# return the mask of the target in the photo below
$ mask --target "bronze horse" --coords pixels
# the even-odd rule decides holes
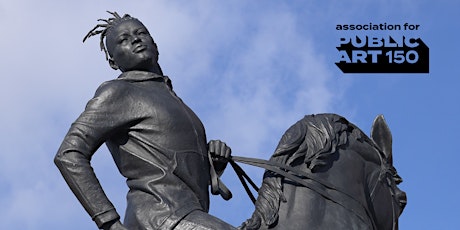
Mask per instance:
[[[392,163],[392,136],[383,116],[378,116],[373,124],[370,138],[357,127],[342,117],[334,114],[307,115],[288,129],[283,136],[278,145],[266,168],[270,169],[265,172],[262,186],[255,203],[255,210],[251,218],[239,228],[248,230],[259,229],[379,229],[398,229],[398,218],[406,205],[406,194],[396,186],[403,180],[398,175]],[[252,165],[263,166],[259,162]]]

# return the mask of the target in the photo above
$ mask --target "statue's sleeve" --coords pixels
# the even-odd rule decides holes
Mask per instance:
[[[117,129],[121,129],[130,122],[131,118],[123,111],[130,108],[124,108],[124,88],[119,84],[103,84],[96,92],[94,98],[89,101],[84,111],[71,126],[60,147],[54,160],[65,180],[73,192],[85,209],[100,228],[105,223],[120,218],[113,205],[109,200],[103,190],[90,164],[91,157],[95,152]]]

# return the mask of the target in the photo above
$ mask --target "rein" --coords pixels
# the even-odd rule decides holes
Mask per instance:
[[[318,193],[326,198],[350,211],[356,215],[365,223],[367,223],[375,228],[375,224],[369,210],[363,203],[344,191],[319,177],[309,172],[299,170],[288,165],[282,164],[277,162],[254,158],[232,156],[229,161],[253,203],[255,203],[256,199],[250,190],[245,180],[246,179],[257,192],[258,188],[245,172],[241,168],[236,162],[238,162],[266,169],[289,179],[298,184],[308,188]],[[372,223],[368,223],[367,219]]]

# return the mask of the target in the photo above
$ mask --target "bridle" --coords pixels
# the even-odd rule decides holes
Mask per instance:
[[[376,146],[375,146],[378,150],[381,163],[380,166],[380,170],[378,178],[373,187],[370,194],[370,200],[372,204],[376,195],[375,193],[378,185],[387,185],[384,187],[388,189],[393,199],[391,203],[392,205],[392,230],[398,230],[398,218],[399,214],[397,209],[394,204],[399,203],[396,196],[396,183],[395,178],[397,178],[397,174],[395,168],[384,160],[382,156],[381,150]]]
[[[248,195],[254,204],[256,199],[248,185],[248,182],[254,190],[258,191],[259,189],[252,180],[240,166],[236,162],[242,163],[263,168],[288,179],[298,184],[306,187],[320,194],[326,198],[348,210],[353,213],[364,222],[376,229],[375,217],[372,213],[368,206],[361,201],[355,198],[342,189],[336,186],[312,173],[298,169],[282,163],[255,158],[236,156],[231,156],[229,162],[234,170]],[[372,187],[370,195],[371,204],[375,198],[377,186],[383,183],[388,189],[393,199],[392,204],[392,213],[393,219],[392,230],[398,229],[398,214],[395,205],[397,200],[395,189],[396,185],[395,178],[396,173],[395,169],[384,160],[378,147],[374,146],[378,150],[381,163],[378,179]],[[221,182],[214,170],[210,159],[211,169],[211,190],[214,195],[220,194],[226,201],[232,197],[230,190]]]
[[[353,213],[364,222],[376,229],[375,221],[367,205],[366,205],[361,201],[355,198],[342,189],[338,187],[310,172],[302,171],[288,165],[279,163],[274,161],[270,161],[254,158],[236,156],[232,156],[232,158],[229,162],[234,169],[245,189],[254,204],[256,200],[249,189],[249,187],[244,179],[246,179],[253,187],[258,192],[258,188],[245,172],[234,162],[238,162],[254,166],[263,168],[272,172],[280,175],[298,184],[306,187],[316,192]]]

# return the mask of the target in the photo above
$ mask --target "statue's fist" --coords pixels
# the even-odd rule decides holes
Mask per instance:
[[[231,148],[227,146],[227,144],[226,143],[219,140],[211,140],[208,144],[208,150],[211,154],[211,156],[214,156],[218,158],[220,157],[228,160],[231,156]]]

